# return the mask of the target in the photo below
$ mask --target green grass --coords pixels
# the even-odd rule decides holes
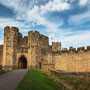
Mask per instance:
[[[16,89],[17,90],[65,90],[65,87],[64,86],[59,84],[60,85],[57,84],[50,78],[41,71],[39,70],[34,69],[30,69],[27,73],[26,75],[19,85]]]

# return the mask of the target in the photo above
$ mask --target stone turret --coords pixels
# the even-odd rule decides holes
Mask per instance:
[[[67,53],[68,52],[67,48],[63,48],[61,51],[61,53]]]
[[[90,46],[87,46],[87,50],[90,50]]]
[[[76,49],[72,47],[69,47],[69,52],[76,52]]]
[[[15,62],[16,58],[16,50],[18,42],[18,32],[19,32],[18,28],[14,27],[11,27],[11,28],[8,26],[4,28],[4,45],[3,50],[4,48],[3,53],[3,62],[2,60],[3,64],[2,62],[3,69],[8,70],[12,70],[10,69],[15,68],[16,60]]]
[[[37,31],[33,32],[34,31],[30,31],[29,33],[28,31],[28,44],[30,47],[31,48],[27,51],[32,54],[30,54],[31,56],[31,66],[34,67],[38,67],[38,63],[41,63],[41,50],[44,49],[45,50],[49,48],[49,42],[48,37],[41,34]],[[31,53],[31,51],[32,51],[32,52]]]
[[[61,49],[61,43],[57,42],[52,42],[52,51],[57,52],[59,51],[60,53]]]
[[[85,47],[78,47],[77,50],[78,52],[83,51],[85,51]]]

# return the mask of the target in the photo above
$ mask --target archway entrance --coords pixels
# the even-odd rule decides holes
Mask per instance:
[[[41,62],[39,62],[39,66],[41,70],[42,67]]]
[[[27,67],[27,61],[25,57],[26,56],[21,56],[18,62],[18,69],[26,69]]]

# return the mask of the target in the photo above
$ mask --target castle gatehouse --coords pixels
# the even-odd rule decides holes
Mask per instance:
[[[36,31],[35,32],[31,31],[28,32],[28,36],[24,36],[23,38],[22,34],[19,31],[19,29],[15,27],[11,27],[11,28],[8,26],[4,28],[4,41],[3,45],[0,45],[0,69],[6,70],[21,69],[37,68],[40,69],[45,70],[49,68],[71,72],[89,72],[90,70],[90,46],[87,46],[86,50],[85,47],[78,47],[77,49],[72,47],[69,48],[69,50],[66,48],[62,48],[60,42],[52,42],[52,45],[49,45],[49,39],[48,37],[43,35]]]

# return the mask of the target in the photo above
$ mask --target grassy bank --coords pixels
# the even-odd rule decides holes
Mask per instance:
[[[62,74],[54,72],[51,72],[61,80],[59,81],[64,81],[67,85],[72,86],[74,90],[90,90],[90,72],[88,75],[87,73],[83,74],[84,73],[80,74],[81,73],[74,74],[70,74],[68,73]]]
[[[34,69],[30,69],[22,81],[16,89],[17,90],[65,90],[65,87],[64,86],[59,84],[60,85],[57,84],[50,78],[41,71],[39,70]]]

